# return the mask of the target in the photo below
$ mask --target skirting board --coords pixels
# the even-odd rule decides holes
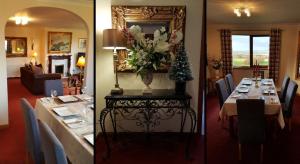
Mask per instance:
[[[0,125],[0,130],[8,128],[10,126],[7,124],[5,125]]]

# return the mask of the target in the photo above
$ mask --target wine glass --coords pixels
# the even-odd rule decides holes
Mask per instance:
[[[87,89],[86,86],[81,88],[81,92],[82,94],[86,94]]]
[[[51,89],[51,97],[54,98],[57,96],[57,91],[53,89]]]

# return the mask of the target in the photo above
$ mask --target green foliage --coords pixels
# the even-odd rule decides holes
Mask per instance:
[[[172,64],[171,68],[169,72],[169,78],[177,82],[183,82],[193,80],[192,73],[189,64],[187,55],[185,50],[183,46],[179,46],[178,50],[177,48],[177,53],[175,59]]]

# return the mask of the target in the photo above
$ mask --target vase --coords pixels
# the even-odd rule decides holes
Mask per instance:
[[[153,77],[153,72],[151,71],[146,71],[146,73],[142,76],[141,77],[142,80],[146,87],[144,88],[143,93],[146,94],[151,94],[152,92],[152,88],[151,90],[150,84],[152,83]]]
[[[220,76],[219,77],[220,71],[218,70],[219,69],[215,70],[215,77],[218,79]]]
[[[178,94],[185,94],[186,88],[186,82],[175,82],[175,93]]]

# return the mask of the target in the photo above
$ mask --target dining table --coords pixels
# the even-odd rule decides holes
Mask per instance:
[[[277,93],[276,88],[272,79],[267,79],[247,78],[243,78],[232,93],[229,96],[224,103],[220,111],[219,112],[219,116],[221,120],[223,120],[227,118],[232,118],[232,116],[237,116],[237,109],[236,100],[239,99],[261,99],[265,100],[265,112],[264,110],[265,115],[271,115],[277,117],[277,119],[279,126],[283,129],[285,126],[281,103]]]
[[[94,163],[94,126],[93,97],[86,95],[69,95],[65,96],[60,96],[52,98],[50,97],[45,97],[37,99],[36,103],[35,108],[36,115],[38,119],[44,122],[49,126],[63,146],[66,155],[69,160],[72,164]]]

